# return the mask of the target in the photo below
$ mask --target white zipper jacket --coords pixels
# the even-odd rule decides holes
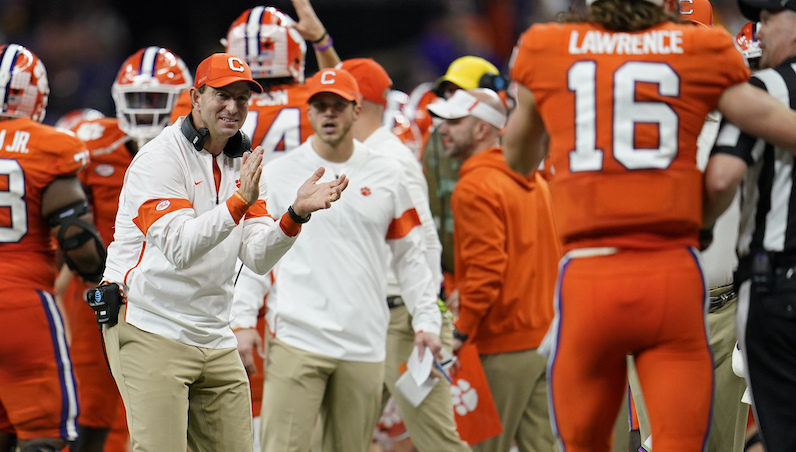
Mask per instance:
[[[296,240],[297,227],[286,224],[285,218],[276,223],[265,210],[266,187],[261,179],[260,199],[248,212],[242,221],[236,222],[227,201],[238,188],[242,160],[221,154],[215,158],[220,176],[218,187],[214,175],[214,157],[204,149],[199,153],[181,132],[182,118],[148,143],[137,153],[126,173],[115,224],[114,240],[109,247],[104,280],[119,283],[127,297],[126,321],[140,329],[191,345],[213,348],[235,348],[236,340],[230,326],[234,272],[237,257],[257,274],[266,274]],[[293,231],[290,237],[284,230]]]

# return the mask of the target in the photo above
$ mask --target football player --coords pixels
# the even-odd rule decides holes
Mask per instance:
[[[551,187],[557,230],[567,253],[561,262],[556,297],[556,315],[543,349],[548,355],[551,419],[564,451],[609,451],[611,428],[626,387],[626,354],[633,354],[650,417],[655,451],[705,450],[709,430],[713,389],[713,364],[706,333],[707,283],[696,248],[709,243],[715,218],[702,208],[703,177],[697,165],[697,139],[707,114],[717,108],[726,119],[755,135],[770,137],[787,148],[796,148],[795,115],[783,104],[747,83],[750,74],[726,30],[675,21],[679,2],[671,0],[588,0],[588,10],[561,16],[562,23],[534,24],[520,38],[513,57],[512,77],[517,83],[517,105],[502,136],[506,160],[518,171],[527,175],[548,153],[556,175]]]
[[[25,452],[59,451],[78,436],[76,421],[79,411],[76,382],[67,342],[62,314],[56,305],[53,294],[56,269],[56,256],[51,237],[56,239],[66,265],[87,282],[98,284],[104,267],[105,247],[93,224],[94,219],[76,174],[90,160],[85,144],[73,136],[41,123],[44,118],[49,92],[47,74],[43,62],[26,48],[16,44],[0,45],[0,255],[0,410],[0,451],[13,450],[14,440],[18,441],[18,450]]]

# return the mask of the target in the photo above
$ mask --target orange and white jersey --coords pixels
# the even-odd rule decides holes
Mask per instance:
[[[264,149],[263,165],[264,164],[297,147],[314,133],[307,115],[309,93],[305,84],[287,84],[273,87],[262,93],[252,93],[249,105],[248,116],[241,130],[251,138],[253,148],[261,145]],[[182,93],[171,115],[171,122],[175,121],[177,117],[187,115],[191,109],[188,91]]]
[[[0,255],[0,289],[35,289],[52,291],[55,277],[55,255],[49,226],[42,216],[42,192],[56,178],[74,175],[88,163],[89,155],[84,144],[74,136],[27,118],[0,121]]]
[[[555,176],[551,185],[556,223],[566,248],[590,246],[646,247],[668,246],[674,243],[695,245],[702,214],[702,176],[696,164],[697,139],[707,114],[715,108],[719,97],[726,88],[747,81],[749,74],[728,33],[721,29],[667,22],[637,33],[610,32],[593,23],[536,24],[522,35],[512,58],[511,77],[532,91],[550,138],[549,161]]]
[[[78,175],[88,194],[97,229],[105,243],[109,244],[113,238],[113,228],[125,172],[133,157],[126,144],[130,139],[118,126],[118,120],[114,118],[102,118],[91,120],[84,120],[75,125],[73,130],[77,137],[86,144],[91,156],[91,162]]]

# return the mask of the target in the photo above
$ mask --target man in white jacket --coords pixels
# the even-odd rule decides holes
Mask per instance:
[[[307,81],[310,92],[308,117],[316,133],[302,145],[264,167],[264,176],[269,184],[267,199],[270,212],[279,214],[288,208],[294,190],[302,183],[297,175],[309,168],[325,167],[327,176],[321,176],[321,182],[345,174],[354,186],[332,211],[320,213],[303,230],[303,237],[284,257],[276,274],[277,299],[268,298],[273,336],[269,343],[261,419],[262,450],[308,451],[316,415],[320,410],[323,420],[323,449],[329,451],[367,451],[380,408],[384,368],[386,336],[390,314],[386,301],[386,278],[390,255],[409,312],[413,315],[414,345],[437,356],[442,346],[439,337],[441,318],[437,302],[438,281],[427,265],[420,221],[410,195],[405,173],[393,159],[379,155],[353,138],[352,124],[360,112],[360,93],[355,79],[343,69],[324,69]]]
[[[402,364],[406,362],[412,350],[414,333],[412,326],[412,318],[403,300],[401,287],[393,271],[387,274],[387,303],[390,308],[390,323],[388,332],[384,382],[386,388],[384,405],[390,395],[394,398],[414,446],[421,451],[443,450],[450,452],[470,451],[469,447],[459,436],[454,418],[449,383],[444,379],[439,379],[434,388],[419,406],[415,407],[396,389],[396,380],[400,377]],[[398,162],[405,172],[411,197],[422,223],[423,239],[427,264],[436,279],[436,287],[440,288],[442,283],[441,252],[442,248],[430,208],[428,187],[420,162],[414,154],[382,121],[387,95],[393,83],[384,68],[371,58],[353,58],[342,61],[340,67],[351,73],[359,85],[362,97],[362,109],[359,117],[353,126],[354,136],[379,155],[384,155]],[[439,303],[444,309],[442,313],[443,324],[440,336],[447,353],[452,353],[452,317],[445,304]]]
[[[311,212],[331,206],[348,184],[344,176],[325,183],[316,183],[324,172],[320,168],[296,190],[289,212],[275,222],[266,210],[264,181],[260,181],[263,148],[258,147],[249,155],[250,142],[239,130],[247,115],[250,93],[262,91],[244,60],[229,54],[213,54],[198,66],[194,86],[190,88],[192,111],[149,142],[137,154],[128,169],[120,197],[114,239],[109,248],[107,265],[103,279],[107,282],[96,295],[96,304],[121,292],[127,303],[103,327],[109,363],[124,402],[134,451],[181,450],[252,450],[251,411],[247,376],[237,352],[235,336],[229,326],[235,265],[237,257],[256,273],[265,274],[292,245]]]

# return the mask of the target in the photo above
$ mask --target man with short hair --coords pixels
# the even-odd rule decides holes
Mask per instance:
[[[739,264],[735,282],[739,294],[737,320],[739,344],[746,364],[746,378],[750,388],[753,409],[764,448],[769,451],[783,451],[796,450],[796,431],[792,428],[796,420],[792,406],[796,401],[796,333],[793,311],[796,306],[796,286],[791,279],[796,263],[796,222],[791,213],[795,195],[792,189],[794,155],[784,145],[742,132],[730,123],[724,123],[706,171],[706,225],[711,226],[717,217],[729,204],[740,185],[741,189],[741,225],[737,248]],[[773,95],[785,106],[796,108],[796,1],[740,0],[739,6],[746,19],[762,23],[756,34],[761,47],[760,70],[754,73],[750,81],[752,85]],[[782,114],[776,121],[781,124],[789,118]]]
[[[386,302],[386,278],[390,252],[406,306],[413,317],[414,343],[422,355],[437,356],[441,348],[439,335],[441,322],[434,277],[426,261],[419,218],[408,189],[404,172],[393,159],[377,154],[354,138],[352,127],[360,112],[360,91],[355,79],[344,69],[325,69],[315,74],[307,83],[310,91],[308,117],[316,133],[302,145],[265,166],[263,172],[269,183],[267,199],[270,211],[278,213],[288,209],[292,191],[302,182],[295,176],[311,167],[323,166],[329,175],[347,175],[351,181],[350,194],[338,202],[334,210],[317,214],[303,233],[304,237],[283,258],[276,274],[276,300],[269,299],[268,309],[275,312],[274,336],[269,343],[261,419],[262,448],[266,451],[305,451],[309,449],[313,424],[319,410],[323,421],[323,448],[328,451],[353,452],[368,450],[379,412],[383,381],[386,336],[389,320],[389,309]]]
[[[265,182],[260,179],[263,149],[259,147],[249,154],[249,140],[239,129],[246,118],[251,91],[261,91],[245,61],[231,54],[217,53],[200,62],[190,92],[192,111],[142,147],[128,168],[120,197],[113,242],[109,245],[109,258],[103,279],[109,283],[99,288],[93,299],[111,304],[121,296],[125,298],[117,316],[102,327],[110,367],[124,402],[133,450],[252,450],[251,406],[247,376],[236,348],[236,339],[229,325],[236,258],[260,275],[266,273],[295,242],[303,223],[307,223],[311,212],[331,206],[348,184],[344,176],[325,183],[316,183],[325,171],[319,169],[295,191],[290,210],[274,222],[265,205]]]
[[[403,300],[401,287],[393,270],[389,270],[387,277],[387,303],[390,309],[390,323],[387,336],[383,407],[391,394],[395,400],[413,444],[421,451],[470,451],[469,447],[459,437],[453,413],[450,386],[446,380],[440,379],[421,404],[415,407],[396,389],[396,380],[400,377],[402,364],[406,362],[412,350],[414,339],[411,316]],[[354,58],[345,60],[339,65],[343,69],[349,71],[356,80],[362,93],[362,109],[352,128],[355,138],[372,149],[376,154],[386,156],[397,162],[405,173],[410,196],[421,220],[426,262],[435,279],[435,287],[441,287],[441,246],[430,210],[427,184],[423,174],[421,165],[411,150],[387,127],[382,124],[384,110],[392,81],[384,68],[371,58]],[[450,354],[452,345],[451,314],[445,307],[442,312],[442,327],[440,335],[444,347]]]
[[[545,358],[536,351],[554,317],[553,297],[561,252],[553,222],[548,184],[537,171],[524,176],[512,171],[505,162],[499,142],[501,132],[506,120],[506,110],[499,96],[492,90],[480,88],[472,90],[458,90],[449,99],[429,105],[430,113],[445,120],[439,127],[447,156],[462,161],[460,178],[453,192],[451,205],[454,221],[455,282],[459,295],[459,314],[454,331],[454,350],[458,351],[466,342],[476,346],[503,428],[502,434],[473,445],[473,451],[508,451],[514,442],[523,451],[554,451],[555,445],[547,405],[547,375]]]

